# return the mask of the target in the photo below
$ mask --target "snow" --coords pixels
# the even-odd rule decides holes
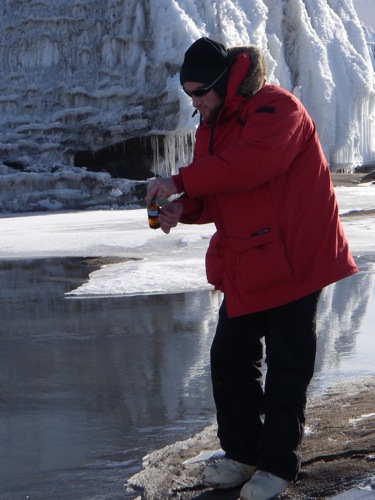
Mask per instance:
[[[354,425],[361,420],[370,418],[374,418],[375,417],[375,413],[371,413],[369,414],[361,415],[361,416],[355,419],[351,419],[350,418],[349,423]]]
[[[214,226],[210,224],[201,226],[180,224],[167,236],[160,230],[149,229],[145,208],[132,210],[98,210],[13,217],[0,218],[1,241],[0,246],[0,258],[7,259],[77,256],[92,257],[123,257],[124,262],[105,265],[99,270],[92,273],[88,281],[69,293],[69,297],[81,297],[175,293],[197,290],[210,289],[205,277],[204,258],[209,240],[214,231]],[[375,185],[367,185],[336,189],[341,214],[346,214],[356,210],[363,210],[360,217],[342,217],[345,232],[354,255],[373,255],[375,251],[375,216],[370,212],[366,216],[366,209],[375,209]]]
[[[363,163],[375,165],[375,95],[374,54],[375,34],[370,25],[363,26],[363,0],[286,0],[231,0],[206,2],[202,0],[109,0],[105,2],[98,0],[58,0],[27,2],[4,0],[0,8],[0,47],[2,55],[0,62],[0,182],[3,186],[0,197],[0,213],[94,207],[95,200],[79,206],[80,185],[91,195],[85,184],[89,173],[73,168],[74,156],[79,151],[96,151],[132,138],[150,135],[166,135],[177,142],[186,133],[185,146],[190,147],[188,139],[198,122],[191,118],[191,103],[179,87],[178,75],[184,52],[196,38],[207,35],[230,46],[254,43],[264,50],[268,64],[268,82],[282,85],[300,97],[315,121],[325,153],[332,169],[354,167]],[[158,159],[161,174],[166,166],[173,169],[187,161],[186,149],[181,143],[176,156]],[[112,180],[107,178],[103,207],[125,206],[127,202],[110,196]],[[57,185],[66,190],[68,182],[58,174],[74,176],[75,186],[67,194],[70,202],[54,192]],[[374,13],[374,1],[366,4],[369,20]],[[13,185],[18,196],[6,195],[8,185]],[[24,173],[13,169],[14,162],[22,166]],[[355,9],[357,5],[362,13],[360,20]]]
[[[370,183],[358,184],[357,188],[340,186],[335,188],[335,192],[339,207],[339,214],[342,215],[354,212],[355,211],[364,211],[374,209],[375,201],[375,192],[374,186]]]

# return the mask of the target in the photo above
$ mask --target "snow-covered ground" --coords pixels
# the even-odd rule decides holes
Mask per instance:
[[[142,209],[132,210],[99,210],[24,216],[0,218],[0,258],[32,258],[66,256],[122,257],[131,260],[121,263],[105,265],[99,270],[91,274],[89,281],[70,293],[77,296],[126,295],[179,292],[207,288],[204,266],[204,257],[208,242],[214,230],[213,225],[193,226],[181,224],[167,236],[160,230],[151,230],[148,225],[146,210]],[[367,210],[375,209],[375,186],[370,183],[353,187],[338,187],[336,191],[341,214],[361,210],[361,217],[342,217],[344,228],[354,255],[367,255],[375,253],[375,215],[366,215]]]

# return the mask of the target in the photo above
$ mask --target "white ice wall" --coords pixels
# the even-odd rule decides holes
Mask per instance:
[[[185,50],[197,37],[208,35],[230,45],[255,43],[265,51],[268,63],[269,80],[295,92],[301,98],[316,122],[323,146],[329,161],[336,164],[357,164],[375,159],[375,125],[374,68],[367,42],[351,0],[210,0],[7,0],[2,0],[0,7],[0,160],[23,160],[43,163],[54,162],[70,164],[76,150],[95,149],[129,138],[155,132],[172,132],[176,129],[190,129],[196,125],[191,119],[191,105],[179,89],[178,70]]]

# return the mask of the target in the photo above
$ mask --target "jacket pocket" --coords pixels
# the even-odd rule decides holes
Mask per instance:
[[[232,239],[230,243],[236,257],[232,261],[234,264],[235,281],[240,291],[249,292],[270,287],[293,278],[293,274],[291,266],[286,254],[283,242],[280,235],[277,225],[265,225],[256,228],[250,232],[250,237],[245,239]]]
[[[222,254],[220,249],[220,245],[219,238],[217,232],[212,236],[209,247],[206,254],[206,274],[208,282],[213,285],[218,289],[222,290],[223,279],[224,271],[224,263]]]

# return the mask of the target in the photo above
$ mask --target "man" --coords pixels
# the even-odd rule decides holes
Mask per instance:
[[[262,53],[254,46],[227,49],[215,40],[200,38],[186,51],[180,75],[181,84],[202,118],[196,134],[193,161],[170,178],[154,179],[149,186],[146,200],[180,194],[174,201],[163,206],[158,219],[165,234],[179,223],[199,224],[214,222],[216,229],[207,251],[206,268],[208,281],[225,294],[211,351],[211,367],[213,391],[217,412],[218,434],[225,456],[223,460],[206,468],[203,475],[205,484],[220,488],[231,488],[245,483],[241,490],[241,499],[264,500],[284,491],[297,477],[301,461],[300,450],[305,420],[306,393],[314,368],[316,345],[316,311],[321,288],[357,272],[338,218],[338,211],[328,167],[321,148],[313,122],[300,102],[290,93],[266,82],[266,65]],[[260,366],[263,355],[262,337],[266,347],[267,374],[263,389]]]

